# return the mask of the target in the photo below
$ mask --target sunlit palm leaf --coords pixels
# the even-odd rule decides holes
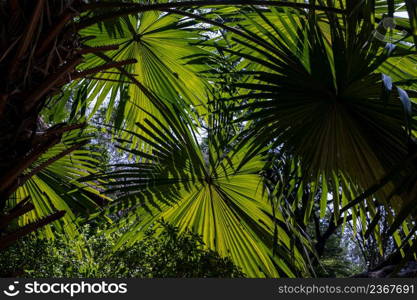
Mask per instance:
[[[205,69],[202,65],[186,64],[186,57],[206,53],[190,43],[198,43],[202,38],[196,31],[191,28],[196,22],[181,20],[181,17],[153,12],[148,12],[135,17],[127,17],[123,18],[117,31],[113,33],[111,41],[108,32],[98,25],[87,28],[82,31],[83,36],[95,35],[95,40],[85,42],[90,46],[119,45],[119,50],[109,51],[105,54],[114,61],[122,61],[130,59],[136,59],[137,63],[125,67],[140,83],[162,101],[167,104],[174,105],[190,114],[194,111],[204,112],[207,82],[198,74]],[[94,102],[92,113],[103,104],[108,106],[107,119],[114,118],[119,128],[124,124],[128,130],[139,130],[133,125],[137,122],[141,122],[145,116],[143,110],[150,112],[156,116],[161,116],[153,100],[148,97],[134,84],[126,85],[130,81],[113,68],[95,75],[89,84],[88,93],[88,103]],[[103,64],[103,59],[92,54],[82,68],[88,69]],[[122,86],[127,86],[127,94],[121,95]]]
[[[305,269],[305,252],[299,248],[308,247],[306,240],[289,226],[280,211],[273,212],[270,205],[268,194],[264,189],[263,180],[259,173],[265,165],[262,155],[257,155],[242,165],[244,151],[232,151],[229,145],[219,143],[222,139],[218,136],[209,135],[207,146],[199,145],[187,130],[177,133],[171,129],[166,128],[155,133],[149,133],[150,137],[137,136],[152,146],[154,150],[150,155],[135,148],[126,150],[131,152],[139,162],[119,165],[124,169],[100,176],[109,181],[109,193],[114,193],[120,197],[111,208],[111,212],[121,214],[126,213],[123,224],[130,224],[129,230],[123,237],[119,244],[132,244],[141,238],[144,230],[161,218],[183,230],[189,229],[201,235],[207,247],[217,251],[224,256],[229,256],[250,277],[261,277],[294,276]],[[149,127],[157,121],[151,118],[144,121]],[[274,229],[279,227],[275,246],[274,243]],[[300,244],[295,244],[291,241],[297,240]]]
[[[69,237],[73,237],[77,232],[78,218],[88,218],[90,214],[96,213],[100,205],[107,203],[110,199],[102,195],[99,188],[99,183],[91,181],[82,184],[76,181],[80,178],[97,171],[98,162],[97,158],[99,154],[87,149],[82,149],[77,145],[82,145],[91,138],[77,130],[65,135],[62,142],[52,148],[39,158],[24,174],[27,175],[36,172],[21,186],[17,190],[14,196],[9,199],[8,206],[13,207],[18,203],[28,197],[35,207],[34,210],[26,214],[19,219],[19,223],[21,226],[49,215],[58,210],[66,212],[63,218],[58,221],[54,222],[55,229],[66,232]],[[53,230],[51,226],[45,226],[44,233],[49,237],[53,237]],[[66,152],[69,149],[75,145],[76,149],[67,154]],[[44,166],[43,168],[38,170],[40,166]],[[67,155],[61,157],[62,153]]]

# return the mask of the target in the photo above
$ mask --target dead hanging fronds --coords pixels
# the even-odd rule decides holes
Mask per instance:
[[[106,45],[91,47],[85,45],[86,41],[95,37],[82,37],[77,31],[75,20],[81,11],[82,0],[50,0],[28,1],[9,0],[0,2],[0,31],[2,35],[0,42],[0,78],[5,78],[0,83],[0,215],[9,203],[10,197],[27,182],[67,156],[71,156],[87,143],[87,139],[64,147],[46,159],[40,159],[49,151],[62,144],[63,137],[85,127],[86,123],[78,124],[59,124],[49,128],[45,125],[41,129],[38,123],[39,115],[51,97],[61,91],[63,86],[75,80],[94,76],[97,73],[114,70],[136,62],[133,58],[120,61],[106,61],[103,65],[83,70],[78,68],[85,56],[118,49],[119,45]],[[31,218],[27,225],[0,237],[0,250],[14,242],[20,237],[38,229],[62,217],[66,213],[49,211],[43,214],[44,218],[37,221]],[[33,210],[33,205],[26,199],[18,204],[13,212],[4,213],[0,220],[0,231],[12,221]]]
[[[0,250],[8,247],[14,243],[19,239],[45,226],[61,218],[65,215],[66,211],[59,211],[55,213],[43,218],[18,228],[14,231],[6,234],[0,238]]]

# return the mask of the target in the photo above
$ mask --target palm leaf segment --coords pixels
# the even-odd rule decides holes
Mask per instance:
[[[113,213],[127,212],[129,217],[123,218],[123,224],[128,223],[130,228],[118,245],[134,243],[141,238],[145,229],[155,224],[156,220],[161,219],[184,230],[189,229],[202,236],[204,243],[208,248],[218,251],[221,255],[230,257],[250,277],[262,277],[293,276],[305,267],[302,252],[290,240],[293,233],[292,241],[299,239],[301,244],[307,244],[299,234],[291,231],[280,212],[276,212],[274,220],[268,196],[263,187],[263,181],[259,174],[265,164],[261,155],[257,155],[242,165],[243,152],[226,150],[228,146],[213,136],[209,137],[207,145],[199,145],[186,128],[179,129],[167,128],[155,118],[145,119],[146,126],[140,125],[142,129],[153,128],[154,132],[148,131],[146,137],[132,133],[152,147],[152,153],[144,152],[137,148],[122,148],[135,156],[138,162],[120,165],[123,169],[104,175],[109,185],[108,193],[114,193],[120,196],[111,209]],[[275,234],[276,238],[274,246],[274,228],[278,230]],[[119,140],[124,144],[129,141]],[[272,254],[274,248],[277,253]]]
[[[96,212],[100,205],[107,203],[110,199],[101,194],[98,181],[88,181],[80,184],[77,180],[89,174],[97,171],[98,159],[99,154],[89,149],[80,148],[89,141],[91,137],[78,129],[64,135],[62,142],[51,148],[46,152],[26,170],[23,176],[28,178],[23,185],[19,186],[15,193],[8,201],[7,207],[15,207],[22,201],[28,199],[35,208],[19,218],[19,225],[22,226],[46,217],[54,213],[58,210],[66,212],[64,216],[52,226],[43,227],[43,233],[48,237],[53,238],[54,234],[53,229],[66,233],[69,238],[74,237],[77,233],[78,222],[89,217]]]

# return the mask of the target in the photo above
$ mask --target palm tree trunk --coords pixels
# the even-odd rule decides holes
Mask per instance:
[[[60,141],[63,132],[42,137],[38,132],[40,120],[39,113],[46,104],[48,97],[60,90],[61,86],[67,82],[82,58],[77,52],[80,45],[77,33],[66,34],[68,26],[72,24],[72,18],[68,18],[68,11],[74,11],[72,5],[80,5],[82,2],[69,0],[53,1],[40,0],[36,1],[26,1],[10,0],[0,2],[0,27],[3,33],[0,42],[0,78],[4,79],[0,83],[0,213],[4,210],[8,198],[14,191],[24,171],[30,164],[51,147]],[[67,20],[63,25],[62,20]]]
[[[91,48],[83,46],[79,35],[76,30],[73,17],[77,15],[83,2],[79,0],[48,0],[30,1],[10,0],[0,2],[0,28],[3,33],[0,42],[0,78],[4,79],[0,83],[0,213],[4,210],[8,198],[24,180],[24,171],[38,158],[50,148],[59,143],[63,134],[68,131],[80,128],[83,124],[77,126],[64,124],[57,125],[52,128],[40,128],[40,112],[46,106],[52,95],[59,93],[62,87],[73,80],[79,79],[106,69],[135,63],[135,60],[108,63],[90,70],[76,71],[77,66],[81,63],[85,54],[114,50],[116,46]]]

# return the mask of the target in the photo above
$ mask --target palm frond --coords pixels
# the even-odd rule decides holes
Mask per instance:
[[[228,256],[250,277],[262,277],[295,276],[302,271],[307,272],[305,256],[309,246],[305,237],[288,224],[280,211],[273,211],[260,174],[265,164],[264,157],[260,154],[241,164],[246,149],[233,151],[233,141],[225,144],[220,132],[225,130],[218,128],[209,134],[205,142],[199,143],[188,129],[179,132],[169,127],[163,127],[145,136],[135,133],[139,139],[152,146],[153,152],[145,152],[138,148],[122,148],[132,154],[136,162],[120,165],[121,169],[105,174],[95,175],[108,181],[108,192],[119,196],[109,210],[116,215],[124,215],[120,224],[129,225],[129,229],[120,241],[119,245],[136,243],[142,236],[144,231],[161,219],[185,231],[189,229],[202,236],[206,247],[219,252],[223,256]],[[149,127],[160,128],[157,118],[150,116],[143,122]],[[274,232],[274,228],[278,228],[278,233]],[[294,245],[296,239],[300,244]]]
[[[45,153],[26,170],[22,176],[20,185],[14,194],[8,201],[7,206],[13,207],[28,198],[35,208],[19,218],[18,222],[21,227],[53,214],[56,210],[65,211],[65,215],[58,221],[53,223],[55,230],[62,231],[72,237],[77,233],[78,221],[89,218],[91,214],[97,213],[99,207],[111,200],[100,192],[100,182],[94,181],[79,183],[78,179],[96,171],[98,164],[98,154],[85,147],[86,142],[92,137],[79,130],[75,130],[64,135],[62,142],[54,146]],[[49,225],[43,228],[44,235],[53,239],[53,229]]]

